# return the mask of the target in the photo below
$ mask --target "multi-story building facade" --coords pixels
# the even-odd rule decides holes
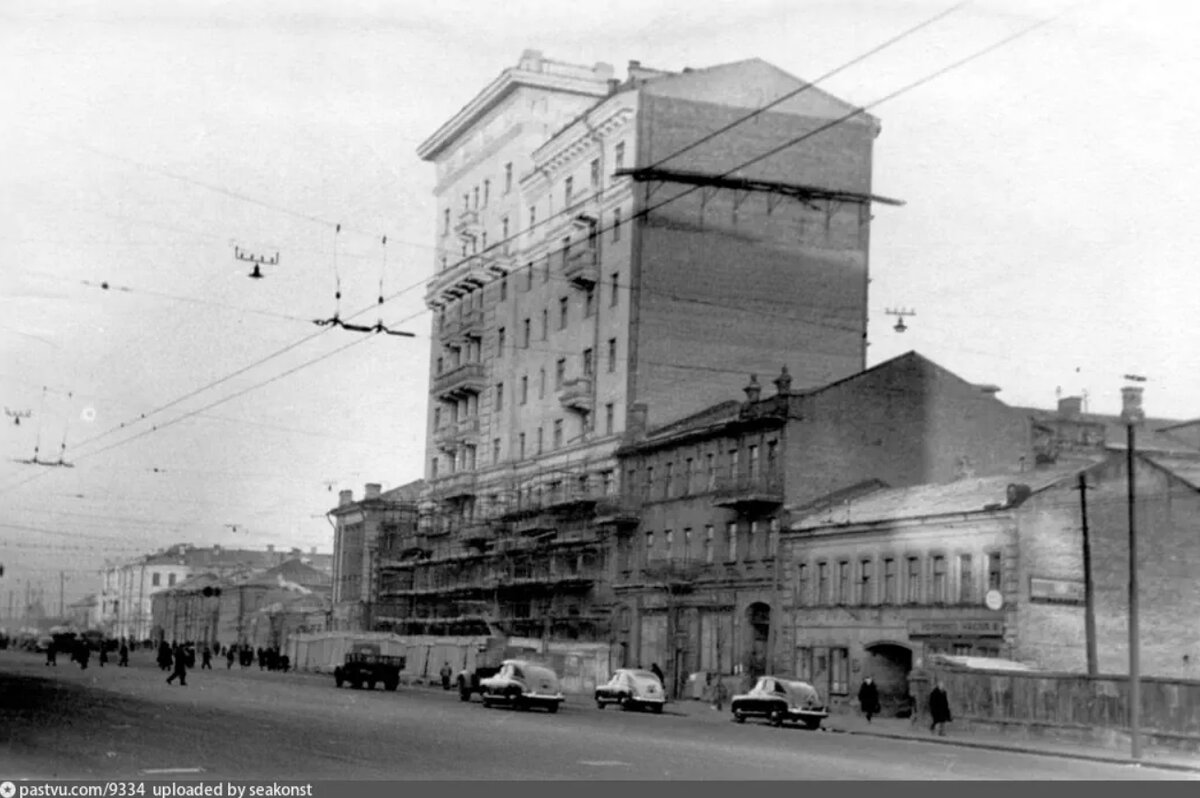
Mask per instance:
[[[299,558],[316,569],[330,573],[332,556],[318,553],[313,549],[305,555],[299,548],[277,550],[272,544],[264,551],[228,549],[218,545],[201,549],[187,544],[177,544],[158,552],[122,562],[109,562],[101,572],[101,589],[98,613],[99,626],[113,637],[141,640],[151,639],[153,628],[152,597],[159,592],[171,588],[198,573],[210,573],[217,577],[233,576],[276,566],[288,559]]]
[[[338,506],[329,512],[334,525],[333,605],[332,628],[338,630],[373,630],[379,623],[388,624],[396,614],[396,609],[379,596],[380,565],[399,556],[401,545],[416,533],[418,522],[418,500],[425,483],[419,480],[385,492],[376,483],[366,484],[362,501],[355,501],[351,490],[340,491]]]
[[[528,51],[421,146],[418,154],[437,165],[438,255],[426,300],[435,313],[430,369],[431,404],[427,440],[428,522],[413,556],[388,568],[390,594],[413,601],[411,612],[429,628],[464,629],[484,621],[568,636],[605,635],[603,538],[627,520],[605,504],[619,486],[616,451],[626,434],[696,411],[739,387],[746,371],[792,362],[798,388],[811,388],[859,372],[864,366],[870,202],[871,151],[880,126],[865,114],[815,134],[851,107],[815,89],[797,93],[747,123],[701,139],[762,105],[798,91],[804,83],[759,60],[673,74],[631,63],[626,81],[615,80],[611,67],[563,65]]]
[[[786,372],[775,380],[776,394],[763,398],[756,378],[747,386],[745,402],[729,401],[651,432],[620,450],[624,504],[640,517],[640,525],[626,527],[615,538],[616,639],[630,664],[658,662],[677,689],[693,671],[761,674],[768,669],[768,654],[781,627],[776,582],[781,578],[776,554],[779,531],[795,508],[830,495],[843,499],[878,487],[949,481],[969,475],[1019,471],[1030,452],[1028,422],[1023,412],[998,401],[991,387],[971,385],[913,352],[819,389],[795,392]]]

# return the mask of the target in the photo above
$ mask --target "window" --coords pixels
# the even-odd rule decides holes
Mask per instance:
[[[524,272],[525,274],[525,282],[524,289],[526,293],[532,290],[533,280],[533,263],[531,262],[526,265]]]
[[[570,206],[572,202],[574,187],[573,177],[567,177],[564,184],[564,202],[566,206]]]
[[[483,185],[483,204],[485,208],[488,204],[490,196],[490,180],[485,179]]]
[[[524,460],[526,453],[526,433],[522,432],[518,435],[519,449],[519,459]]]
[[[501,218],[502,228],[502,243],[505,248],[506,253],[508,249],[508,242],[510,231],[509,216],[505,216]]]
[[[487,232],[483,231],[481,234],[481,243],[480,248],[485,251],[488,249],[487,236]]]
[[[665,468],[665,498],[671,498],[674,494],[674,484],[675,480],[674,467],[674,462],[667,462]]]
[[[712,490],[716,487],[715,453],[710,452],[705,455],[706,467],[706,490]]]
[[[503,357],[506,339],[506,328],[502,327],[498,328],[497,347],[497,357]]]
[[[731,449],[728,454],[729,468],[729,475],[731,479],[736,479],[739,472],[739,449]]]
[[[470,206],[470,196],[469,192],[463,194],[463,210],[469,210]]]
[[[590,164],[590,184],[592,189],[595,190],[599,188],[601,180],[600,163],[599,159],[593,159]]]
[[[570,257],[571,243],[570,237],[564,237],[561,241],[562,246],[560,251],[561,253],[562,264],[564,268],[567,266]]]
[[[649,531],[645,533],[645,558],[647,562],[654,558],[655,539],[655,535],[653,531]]]
[[[531,341],[531,318],[526,318],[523,323],[523,347],[527,349],[530,347]]]
[[[727,525],[727,559],[732,562],[737,560],[738,556],[738,531],[736,522],[729,522]]]
[[[618,305],[619,277],[619,272],[614,272],[611,276],[610,303],[610,306],[614,307]]]
[[[686,527],[683,531],[683,538],[682,542],[683,548],[683,559],[686,561],[691,559],[692,536],[692,528]]]
[[[614,403],[609,402],[605,406],[605,434],[612,434],[614,425]]]
[[[692,485],[694,466],[694,459],[689,457],[685,459],[685,464],[682,479],[682,494],[687,495],[692,492]]]
[[[537,447],[535,452],[539,455],[543,453],[544,447],[544,430],[542,427],[538,427],[537,431],[536,440]]]
[[[829,586],[829,567],[827,562],[820,562],[817,566],[817,601],[818,605],[827,605],[830,599]]]
[[[595,315],[595,288],[594,287],[588,287],[585,293],[585,317],[589,318]]]
[[[607,372],[612,373],[616,372],[617,352],[617,339],[615,338],[608,339],[607,354]]]
[[[897,595],[896,586],[897,578],[896,559],[887,557],[884,561],[884,586],[883,603],[890,605],[894,605],[897,600]]]
[[[496,384],[495,403],[495,410],[499,411],[503,410],[504,387],[503,383]]]
[[[501,279],[499,285],[500,297],[500,301],[505,301],[507,298],[507,277]]]
[[[747,546],[746,548],[747,558],[760,558],[762,553],[759,532],[759,525],[757,520],[749,522]]]
[[[1002,565],[1001,554],[998,552],[992,552],[988,554],[988,590],[1000,590],[1002,582]]]
[[[176,574],[170,573],[168,576],[168,586],[173,586],[176,582]]]
[[[536,206],[529,206],[529,228],[531,232],[536,228],[537,224],[537,211]]]
[[[549,282],[550,274],[551,257],[548,253],[543,264],[542,278],[542,282],[545,283]]]
[[[528,377],[524,375],[521,377],[520,390],[520,404],[523,405],[527,404],[528,398]]]
[[[859,578],[859,587],[858,604],[863,605],[869,605],[873,603],[874,597],[872,593],[873,584],[872,579],[873,562],[867,558],[860,561]]]
[[[710,564],[714,562],[714,527],[711,525],[706,525],[705,530],[705,539],[704,546],[705,562]]]
[[[943,556],[934,556],[932,564],[933,594],[932,600],[936,603],[945,603],[948,597],[947,592],[947,585],[946,558]]]
[[[593,370],[593,350],[589,348],[583,351],[582,359],[583,375],[587,377],[592,376]]]
[[[560,330],[566,329],[568,323],[569,301],[567,297],[561,297],[559,301],[559,316],[560,314],[559,327]]]
[[[796,673],[799,680],[813,683],[813,652],[812,648],[806,647],[798,647],[796,650]]]
[[[152,586],[160,586],[160,574],[156,572],[152,574]]]
[[[477,209],[479,208],[480,192],[478,185],[473,190],[474,204],[474,208]]]
[[[625,146],[625,142],[618,142],[615,147],[614,154],[615,171],[619,171],[624,168]]]
[[[448,266],[448,260],[447,256],[443,255],[440,261],[440,270],[445,271]]]
[[[975,599],[972,559],[971,555],[961,555],[959,558],[959,602],[965,604],[972,603]]]
[[[510,162],[505,165],[505,192],[506,194],[511,192],[513,183],[513,164]]]
[[[748,460],[749,478],[753,480],[757,479],[759,475],[759,447],[756,445],[750,445],[748,448]]]
[[[441,408],[435,408],[434,417],[434,428],[437,429],[441,427],[441,416],[442,412]]]
[[[548,310],[543,309],[542,313],[541,334],[541,340],[544,341],[548,340]]]
[[[809,601],[809,574],[808,565],[800,562],[797,566],[796,594],[794,602],[797,606],[806,606]]]
[[[431,461],[431,479],[438,479],[439,458],[435,456]]]
[[[830,686],[829,693],[834,694],[847,694],[849,690],[849,663],[848,648],[831,648],[830,653]]]
[[[851,597],[850,592],[851,583],[850,564],[848,561],[838,561],[838,604],[843,605],[849,605]]]
[[[448,236],[450,232],[451,222],[451,213],[449,207],[443,210],[443,229],[442,236]]]
[[[556,419],[553,424],[553,445],[555,449],[561,448],[563,444],[563,421],[560,419]]]
[[[493,438],[493,448],[492,457],[493,463],[500,462],[501,446],[501,438]]]
[[[780,522],[778,518],[772,518],[769,523],[768,544],[768,556],[773,558],[777,555],[778,549],[778,545],[780,534]]]
[[[921,566],[919,557],[907,557],[907,586],[906,601],[911,604],[920,603],[922,594],[921,575]]]
[[[620,241],[621,235],[621,212],[619,208],[613,210],[613,215],[612,232],[613,230],[612,241],[615,242]]]
[[[545,399],[546,373],[544,368],[539,369],[539,399]]]
[[[778,441],[772,440],[767,442],[767,454],[766,467],[768,475],[773,475],[778,465],[777,454],[778,456]]]
[[[557,390],[562,388],[565,377],[565,372],[566,358],[560,358],[556,361],[555,374],[555,389]]]
[[[645,498],[653,498],[654,484],[654,475],[655,469],[653,465],[651,465],[646,468]]]
[[[666,558],[669,559],[673,557],[674,553],[674,537],[672,529],[666,529],[664,533],[664,545]]]

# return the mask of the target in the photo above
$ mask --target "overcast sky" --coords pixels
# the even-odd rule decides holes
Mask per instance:
[[[18,425],[4,417],[0,471],[0,615],[31,580],[56,610],[61,569],[67,602],[99,588],[95,572],[106,557],[129,556],[173,543],[333,548],[326,512],[340,490],[379,481],[389,488],[422,476],[430,322],[420,288],[434,266],[433,168],[414,155],[418,144],[528,48],[567,61],[681,69],[759,57],[810,81],[955,3],[951,2],[807,0],[394,3],[210,3],[182,2],[0,3],[1,171],[0,397],[7,411],[34,413]],[[870,365],[914,349],[968,380],[998,384],[1009,404],[1053,407],[1057,394],[1088,393],[1089,410],[1117,413],[1123,374],[1144,374],[1149,415],[1185,419],[1200,415],[1200,363],[1197,324],[1200,159],[1194,3],[1083,2],[1022,39],[871,110],[883,123],[875,149],[874,192],[907,201],[904,207],[877,206],[871,244]],[[976,2],[821,85],[863,106],[1064,8],[1066,2]],[[342,276],[342,316],[374,306],[383,279],[383,322],[418,333],[418,338],[366,337],[310,324],[333,314],[335,274]],[[233,247],[280,259],[255,282]],[[64,440],[70,469],[20,465],[18,459],[57,460]],[[916,310],[900,335],[886,309]]]

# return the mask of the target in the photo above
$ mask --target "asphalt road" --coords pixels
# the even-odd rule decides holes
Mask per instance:
[[[1150,769],[768,726],[673,715],[600,710],[580,699],[566,703],[558,714],[483,708],[477,701],[464,705],[454,693],[404,686],[395,692],[335,689],[331,675],[274,673],[239,669],[190,672],[187,687],[166,684],[147,652],[135,652],[131,669],[89,667],[85,672],[61,659],[58,668],[45,668],[40,657],[24,652],[0,651],[0,777],[146,779],[164,771],[183,772],[171,778],[303,780],[332,779],[493,779],[500,780],[613,779],[749,780],[866,779],[909,780],[972,779],[1187,779],[1188,775]]]

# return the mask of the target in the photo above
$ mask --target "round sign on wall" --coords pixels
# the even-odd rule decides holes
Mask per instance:
[[[1003,608],[1004,602],[1001,592],[993,589],[988,591],[985,596],[985,606],[990,610],[997,611]]]

